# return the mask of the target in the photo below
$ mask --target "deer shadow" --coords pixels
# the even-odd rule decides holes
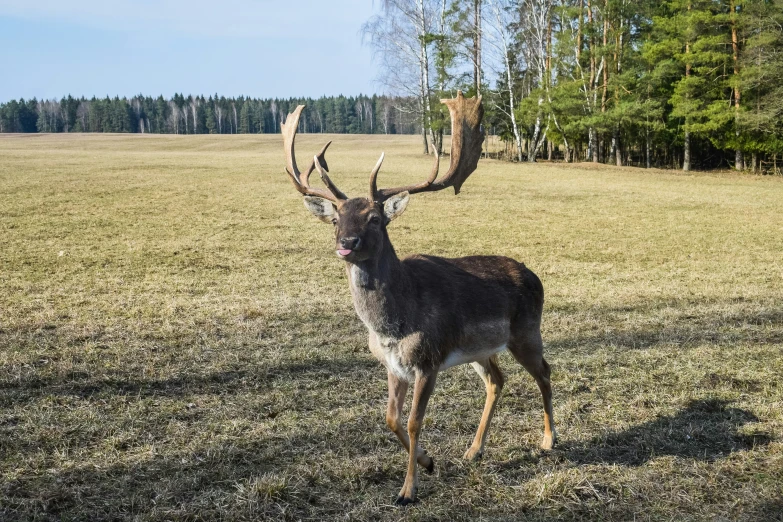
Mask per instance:
[[[670,456],[708,461],[723,459],[733,452],[748,450],[769,444],[773,439],[768,433],[739,430],[744,425],[757,422],[758,418],[750,411],[730,406],[728,401],[710,398],[690,401],[682,410],[672,415],[664,415],[652,420],[626,429],[597,436],[586,442],[563,443],[557,451],[574,464],[599,464],[608,463],[629,466],[639,466],[659,456]]]
[[[716,317],[707,312],[701,313],[690,309],[696,304],[686,301],[673,303],[663,301],[647,303],[637,306],[598,307],[595,314],[602,316],[615,317],[630,313],[650,313],[658,308],[673,307],[680,311],[676,319],[660,325],[637,327],[632,326],[618,327],[595,333],[581,333],[576,337],[545,339],[548,349],[559,351],[567,351],[576,347],[597,346],[611,346],[628,350],[646,350],[665,344],[674,344],[686,347],[705,343],[717,346],[728,346],[743,342],[755,344],[783,344],[783,309],[771,309],[752,312],[748,311],[724,313]],[[768,325],[774,328],[757,328],[762,325]],[[716,300],[714,304],[722,303]],[[562,311],[568,313],[567,309]]]
[[[77,463],[64,469],[41,473],[29,473],[16,476],[0,486],[0,520],[93,520],[168,519],[164,513],[179,513],[174,518],[212,520],[224,517],[218,503],[211,503],[208,499],[241,500],[240,489],[244,484],[251,496],[256,494],[257,514],[261,520],[280,517],[276,504],[281,500],[284,505],[287,495],[310,494],[300,485],[281,478],[303,468],[300,452],[305,447],[320,453],[339,450],[344,441],[337,438],[330,439],[317,432],[303,430],[293,435],[243,439],[230,442],[217,441],[201,446],[167,452],[164,443],[159,453],[99,467]],[[310,505],[318,505],[318,498],[311,498]],[[306,480],[312,481],[319,478],[314,474]],[[299,517],[308,515],[303,510]],[[329,482],[323,481],[322,488]]]
[[[305,361],[296,361],[274,365],[260,365],[255,367],[231,368],[218,371],[197,372],[160,379],[134,378],[121,371],[112,376],[97,378],[84,371],[74,371],[54,376],[42,376],[33,375],[22,380],[0,383],[0,409],[9,408],[16,404],[25,404],[47,397],[74,397],[82,399],[103,398],[110,396],[133,396],[138,398],[157,397],[179,398],[197,394],[228,395],[249,389],[262,389],[277,381],[289,381],[293,379],[310,379],[332,375],[362,372],[369,373],[377,369],[377,363],[367,358],[328,358],[324,357]]]
[[[780,495],[778,498],[768,499],[764,502],[758,504],[750,515],[749,515],[741,520],[756,521],[783,522],[783,493],[779,491],[778,495]]]

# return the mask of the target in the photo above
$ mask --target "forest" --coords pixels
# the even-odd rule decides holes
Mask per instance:
[[[559,160],[684,169],[728,168],[778,173],[783,144],[783,4],[780,0],[638,0],[382,0],[379,12],[362,27],[363,42],[372,48],[381,71],[377,79],[386,95],[275,99],[174,94],[172,98],[142,96],[86,99],[67,96],[59,100],[14,100],[0,105],[0,132],[81,132],[200,133],[276,133],[284,116],[298,103],[306,103],[299,132],[391,134],[421,134],[423,153],[442,152],[443,136],[449,132],[448,114],[438,100],[454,96],[457,90],[483,97],[486,109],[485,128],[505,142],[505,158],[514,161]]]
[[[322,97],[316,100],[308,98],[270,99],[256,99],[242,96],[234,98],[215,95],[210,97],[176,94],[169,99],[139,95],[131,98],[75,98],[69,95],[59,100],[13,100],[0,106],[0,132],[90,132],[200,134],[272,133],[279,132],[280,121],[300,103],[308,107],[300,119],[300,132],[320,133],[408,134],[415,133],[418,121],[394,108],[407,104],[404,100],[390,96]]]
[[[382,0],[382,11],[365,24],[364,34],[383,66],[382,84],[390,90],[416,99],[424,152],[434,143],[437,151],[448,119],[435,99],[451,96],[457,88],[483,95],[488,112],[486,122],[506,141],[508,157],[518,161],[558,157],[567,161],[587,161],[650,167],[760,169],[777,172],[777,157],[783,150],[783,4],[776,0]]]

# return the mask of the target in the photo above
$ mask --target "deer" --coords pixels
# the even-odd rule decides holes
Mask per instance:
[[[294,144],[303,105],[299,105],[281,125],[288,177],[304,199],[305,207],[317,218],[334,226],[336,254],[344,263],[356,313],[369,332],[369,351],[386,367],[389,393],[385,422],[408,453],[407,473],[395,504],[405,506],[417,500],[419,478],[417,464],[432,474],[435,460],[420,445],[420,434],[425,412],[440,371],[469,362],[486,385],[486,399],[478,430],[463,458],[474,460],[482,457],[487,435],[505,380],[498,363],[498,355],[507,350],[534,378],[543,397],[544,425],[543,450],[551,450],[557,438],[553,418],[550,367],[543,357],[543,344],[540,330],[544,295],[541,280],[522,263],[508,257],[481,255],[457,258],[416,255],[398,258],[386,228],[405,211],[411,195],[453,188],[456,196],[467,178],[476,170],[484,138],[482,127],[483,109],[480,97],[466,98],[459,91],[456,98],[440,100],[448,107],[452,125],[449,169],[439,178],[439,153],[427,180],[408,186],[378,189],[376,180],[384,159],[383,152],[370,174],[368,197],[349,198],[331,181],[325,155],[330,140],[312,160],[305,171],[298,170]],[[412,384],[414,394],[405,429],[400,420],[407,392]],[[311,188],[310,175],[316,169],[326,188]]]

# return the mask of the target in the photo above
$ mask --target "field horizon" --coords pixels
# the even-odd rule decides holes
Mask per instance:
[[[435,474],[421,476],[419,503],[402,510],[391,505],[404,477],[405,453],[385,425],[386,380],[384,368],[369,354],[365,330],[354,312],[343,264],[332,252],[332,230],[309,215],[286,176],[280,135],[3,134],[0,145],[0,519],[15,520],[477,520],[783,520],[783,224],[783,178],[721,171],[689,172],[580,163],[527,164],[484,159],[456,198],[451,191],[413,196],[405,214],[389,226],[399,256],[421,253],[451,257],[481,254],[507,255],[523,262],[542,279],[546,294],[542,333],[552,378],[559,445],[549,454],[537,448],[542,434],[540,395],[533,379],[506,354],[499,361],[507,379],[482,461],[470,463],[461,458],[479,422],[485,387],[468,365],[441,373],[427,413],[421,439],[435,460]],[[299,163],[333,139],[327,158],[332,179],[350,196],[365,195],[369,173],[382,150],[387,154],[378,184],[385,187],[425,179],[433,159],[420,153],[420,136],[298,134]]]

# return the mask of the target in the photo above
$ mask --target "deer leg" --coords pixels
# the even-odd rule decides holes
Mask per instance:
[[[540,333],[536,328],[536,332],[528,332],[523,342],[516,341],[509,344],[509,350],[517,361],[533,376],[542,394],[544,411],[544,437],[540,447],[545,450],[551,450],[556,442],[557,436],[553,420],[552,395],[550,380],[551,369],[542,355],[543,347]]]
[[[400,379],[391,372],[388,372],[388,378],[389,396],[386,415],[387,426],[395,434],[406,451],[410,452],[410,443],[408,434],[399,421],[402,414],[403,407],[406,394],[409,384],[405,381]],[[416,451],[417,462],[431,474],[434,469],[434,460],[421,448],[417,446]]]
[[[489,357],[489,359],[472,363],[473,367],[485,383],[486,389],[486,400],[481,420],[472,444],[463,457],[469,460],[474,460],[480,458],[483,454],[484,447],[489,427],[504,384],[504,380],[503,375],[498,365],[496,356]]]
[[[436,376],[434,372],[430,374],[418,374],[415,379],[412,406],[407,425],[411,448],[417,448],[419,436],[427,404],[435,385]],[[415,501],[418,487],[418,473],[416,452],[410,450],[406,478],[403,486],[395,503],[403,506]]]

